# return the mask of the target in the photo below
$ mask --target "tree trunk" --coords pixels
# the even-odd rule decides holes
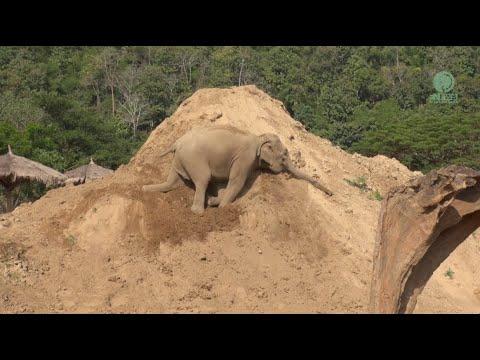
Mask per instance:
[[[402,79],[400,75],[400,71],[399,54],[399,49],[397,46],[396,51],[396,63],[397,73],[397,77],[400,83],[402,82]]]
[[[112,108],[112,113],[114,117],[115,114],[115,104],[114,93],[114,89],[113,85],[110,85],[111,94]]]
[[[12,188],[7,188],[5,192],[6,206],[5,210],[6,210],[7,213],[13,211],[15,207],[15,202],[14,193]]]
[[[241,86],[242,75],[244,63],[244,59],[242,59],[241,64],[240,71],[239,75],[238,86]]]

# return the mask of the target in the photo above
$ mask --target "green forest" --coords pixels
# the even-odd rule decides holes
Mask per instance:
[[[62,171],[87,163],[91,156],[100,164],[114,169],[127,162],[146,139],[150,131],[173,112],[182,101],[201,87],[225,87],[253,84],[284,103],[291,116],[304,123],[308,130],[330,140],[346,150],[369,156],[380,154],[396,158],[412,170],[428,171],[448,164],[458,164],[480,169],[480,47],[439,47],[373,46],[351,47],[345,46],[293,47],[263,46],[237,47],[161,47],[134,46],[130,47],[0,47],[0,153],[5,153],[9,143],[15,153]],[[431,103],[428,99],[435,91],[433,77],[440,71],[449,71],[455,79],[454,91],[458,100],[452,104]]]

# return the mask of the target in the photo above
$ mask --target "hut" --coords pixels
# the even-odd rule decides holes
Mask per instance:
[[[65,176],[69,179],[72,179],[75,184],[83,183],[86,182],[101,178],[108,175],[113,173],[113,170],[100,166],[95,163],[91,157],[89,164],[78,167],[69,171],[65,172]]]
[[[9,144],[8,147],[8,153],[0,156],[0,183],[5,188],[6,206],[6,211],[8,212],[13,210],[15,206],[14,192],[12,191],[21,183],[34,181],[43,183],[48,186],[61,184],[66,180],[66,176],[55,170],[49,167],[21,156],[14,155]]]

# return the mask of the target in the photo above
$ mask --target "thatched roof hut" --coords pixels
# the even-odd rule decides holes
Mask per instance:
[[[14,155],[9,144],[8,147],[8,153],[0,156],[0,184],[4,186],[6,190],[7,200],[7,211],[12,210],[13,205],[12,201],[13,201],[11,192],[15,187],[24,182],[37,181],[45,184],[48,186],[61,184],[66,180],[66,176],[55,170],[49,167],[21,156]]]
[[[0,156],[0,183],[6,188],[12,188],[23,182],[30,181],[36,181],[41,182],[47,185],[54,185],[62,183],[67,178],[63,174],[49,167],[21,156],[14,155],[9,144],[8,147],[8,153]]]
[[[93,180],[98,179],[113,173],[114,171],[110,169],[105,168],[96,164],[91,157],[89,164],[80,166],[80,167],[73,169],[69,171],[65,172],[65,177],[66,176],[70,179],[79,179],[82,183]]]

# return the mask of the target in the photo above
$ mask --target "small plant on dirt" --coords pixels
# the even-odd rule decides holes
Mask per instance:
[[[376,191],[372,192],[369,198],[372,200],[382,201],[383,199],[382,195],[377,191],[379,190],[374,190]]]
[[[454,272],[453,271],[451,268],[448,268],[448,269],[445,273],[444,275],[449,278],[452,279],[453,279]]]
[[[368,190],[368,186],[367,186],[365,177],[363,176],[357,178],[352,180],[348,179],[343,179],[350,185],[358,188],[363,192],[364,192]]]
[[[75,236],[71,235],[70,235],[66,238],[66,242],[68,246],[73,247],[76,243],[77,240],[76,240]]]

